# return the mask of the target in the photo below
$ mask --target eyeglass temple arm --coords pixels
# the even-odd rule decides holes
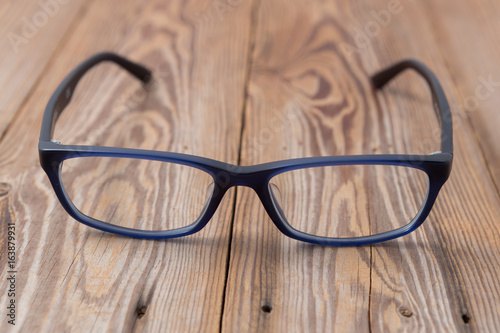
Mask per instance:
[[[68,74],[58,87],[47,104],[42,122],[42,127],[40,137],[40,141],[49,141],[52,137],[54,126],[58,118],[64,109],[69,103],[72,97],[74,91],[79,81],[91,68],[104,61],[110,61],[120,66],[145,84],[151,80],[152,72],[144,66],[130,61],[114,53],[107,52],[97,54],[89,58],[76,67],[73,71]]]
[[[372,76],[371,80],[377,89],[381,88],[399,74],[407,69],[412,69],[425,79],[429,86],[432,95],[434,107],[441,122],[442,129],[441,146],[441,152],[453,154],[453,142],[452,119],[450,107],[441,85],[432,71],[419,61],[411,59],[406,59],[380,71]]]

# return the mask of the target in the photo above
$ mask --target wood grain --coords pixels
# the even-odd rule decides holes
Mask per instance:
[[[418,169],[412,168],[382,165],[348,165],[340,166],[321,167],[301,169],[283,173],[273,178],[270,185],[275,199],[292,227],[305,233],[324,237],[337,238],[359,237],[373,235],[397,229],[405,226],[415,217],[424,203],[428,185],[427,175]]]
[[[498,288],[500,284],[498,254],[500,235],[496,218],[499,206],[498,195],[489,173],[488,168],[475,139],[477,133],[465,123],[461,122],[460,108],[455,107],[455,156],[453,172],[431,214],[420,232],[399,241],[395,251],[389,247],[375,246],[373,259],[372,290],[380,292],[372,293],[372,307],[373,329],[384,330],[394,326],[400,320],[399,324],[402,329],[411,330],[494,331],[499,329]],[[373,50],[382,59],[393,61],[410,56],[432,64],[445,89],[452,105],[460,105],[460,96],[454,88],[453,71],[448,70],[448,56],[440,50],[440,40],[434,38],[434,20],[428,16],[425,4],[408,3],[401,13],[393,17],[393,24],[397,25],[399,29],[384,29],[373,43]],[[427,117],[422,106],[407,110],[418,118],[413,122],[432,131],[433,127],[426,125]],[[412,32],[407,27],[420,26],[422,33],[418,43],[401,38],[401,35],[408,35]],[[386,5],[381,2],[377,7],[359,8],[361,23],[367,16],[360,14]],[[413,84],[412,89],[428,92],[426,86]],[[489,296],[478,302],[476,294],[484,292]],[[417,243],[420,251],[411,257],[407,251],[413,251]],[[388,268],[392,274],[380,274],[374,270],[379,267],[385,267],[377,271],[384,273]],[[414,314],[409,318],[403,314]],[[412,247],[404,241],[412,242]]]
[[[498,254],[499,242],[498,211],[499,199],[471,127],[466,125],[461,127],[455,141],[456,155],[452,177],[442,192],[432,213],[421,229],[401,239],[368,247],[332,249],[299,244],[281,237],[263,213],[255,196],[248,192],[238,195],[223,325],[224,331],[333,331],[494,331],[499,329],[498,291],[500,286]],[[317,2],[294,6],[284,2],[261,3],[257,23],[257,30],[242,147],[242,164],[251,164],[284,158],[338,154],[377,153],[430,153],[439,149],[439,129],[427,87],[415,74],[407,73],[379,93],[373,92],[369,84],[369,74],[404,57],[415,57],[435,69],[453,105],[459,104],[451,76],[424,11],[425,4],[403,2],[387,28],[379,26],[378,32],[363,45],[356,45],[356,32],[374,28],[374,11],[388,10],[386,2],[333,5]],[[287,119],[286,125],[272,127],[273,119]],[[488,295],[480,300],[477,296],[484,292]],[[346,46],[357,47],[352,53]]]
[[[126,158],[102,158],[89,157],[66,160],[63,164],[61,177],[63,186],[71,201],[80,212],[95,219],[124,227],[140,230],[153,231],[172,230],[188,226],[198,219],[213,192],[214,179],[207,173],[198,169],[178,164]],[[128,122],[134,124],[134,131],[141,130],[148,134],[150,126],[138,126],[136,122]],[[158,141],[165,140],[160,135]],[[158,133],[164,133],[161,129]]]
[[[211,1],[199,2],[121,1],[118,7],[115,2],[93,3],[74,25],[74,29],[46,70],[46,79],[37,87],[12,123],[1,143],[1,183],[7,184],[9,191],[1,197],[2,221],[15,221],[18,235],[17,324],[11,331],[184,331],[219,331],[228,252],[229,226],[232,217],[231,192],[209,226],[197,235],[177,240],[152,242],[109,235],[87,227],[70,218],[62,209],[39,165],[36,150],[43,107],[59,82],[76,64],[92,54],[104,50],[113,50],[152,68],[156,76],[156,88],[143,96],[140,84],[112,65],[104,64],[91,71],[79,87],[71,104],[61,117],[56,127],[55,137],[65,143],[102,144],[184,152],[236,163],[237,158],[245,72],[240,69],[245,67],[249,33],[249,4],[243,4],[220,20],[217,15],[201,21],[200,13],[212,10]],[[6,242],[2,242],[2,268],[6,267]],[[6,271],[2,270],[1,291],[6,290]],[[7,304],[7,293],[1,293],[0,304]],[[5,319],[6,307],[2,306],[0,314]],[[2,320],[1,327],[7,327],[6,322]]]
[[[46,1],[4,1],[0,9],[0,37],[0,67],[2,72],[0,76],[0,89],[2,93],[0,97],[0,137],[32,89],[34,84],[38,84],[43,78],[43,71],[53,55],[59,43],[67,37],[66,32],[71,29],[72,23],[78,12],[84,10],[84,0],[65,1],[61,0],[48,0]]]
[[[457,115],[457,126],[472,126],[477,144],[482,149],[484,158],[495,181],[496,187],[500,188],[500,152],[496,130],[500,121],[498,106],[500,102],[500,40],[497,33],[499,28],[498,15],[500,8],[498,2],[484,1],[463,2],[455,6],[448,3],[438,3],[422,8],[423,14],[429,17],[429,27],[435,30],[435,38],[438,42],[440,54],[447,59],[446,65],[449,70],[452,81],[455,86],[457,97],[456,111]],[[453,13],[453,15],[445,15],[438,19],[436,14],[441,12]]]
[[[324,8],[334,5],[314,3],[290,5],[286,1],[260,2],[257,18],[257,27],[243,138],[241,163],[245,165],[295,157],[361,153],[365,149],[371,149],[372,132],[367,125],[376,120],[374,113],[376,109],[369,82],[359,69],[347,65],[341,54],[336,52],[335,41],[341,40],[341,35]],[[288,239],[280,233],[265,214],[257,197],[249,191],[242,191],[242,195],[238,192],[227,290],[222,330],[227,332],[238,331],[368,331],[370,326],[368,311],[370,299],[370,269],[371,247],[341,248],[313,246]],[[369,131],[366,138],[363,134],[364,126]]]
[[[496,2],[478,0],[457,3],[450,1],[310,1],[306,2],[209,0],[125,2],[74,1],[66,3],[15,53],[8,38],[0,41],[0,88],[0,269],[0,331],[81,332],[123,331],[172,332],[222,331],[227,332],[316,332],[455,331],[500,332],[500,187],[496,133],[498,125],[498,19],[500,7]],[[155,73],[153,89],[144,90],[140,83],[110,63],[97,66],[82,80],[72,101],[57,123],[54,137],[66,144],[108,145],[180,152],[248,165],[296,157],[382,153],[428,154],[439,150],[440,129],[427,86],[416,74],[407,71],[381,91],[374,91],[368,77],[374,72],[403,58],[417,58],[426,64],[437,74],[453,107],[455,137],[454,167],[425,225],[403,238],[371,246],[342,248],[315,246],[292,240],[280,233],[267,216],[256,194],[246,187],[230,191],[207,227],[195,236],[165,241],[149,241],[125,238],[97,231],[75,221],[61,208],[39,164],[36,150],[43,108],[60,80],[78,63],[94,53],[110,49],[150,67]],[[274,182],[279,197],[302,222],[314,216],[340,213],[352,218],[353,225],[333,228],[308,224],[298,225],[309,231],[373,232],[374,223],[357,217],[379,214],[387,224],[416,206],[416,200],[403,196],[397,185],[414,190],[423,186],[408,179],[396,185],[379,172],[352,170],[340,172],[352,182],[330,181],[334,173],[300,174]],[[179,214],[197,214],[192,206],[179,210],[161,201],[170,195],[164,180],[196,184],[197,179],[177,170],[129,162],[117,162],[109,173],[110,161],[100,165],[66,164],[69,182],[82,190],[72,192],[91,213],[109,217],[109,211],[93,210],[105,194],[128,193],[134,200],[122,204],[131,215],[171,212],[173,218],[159,221],[180,223]],[[17,314],[16,327],[7,324],[7,223],[16,223]],[[23,15],[31,19],[41,8],[38,2],[8,2],[0,8],[0,36],[20,31]],[[383,191],[373,201],[354,190],[354,184]],[[332,199],[333,205],[304,205],[309,195]],[[308,191],[299,198],[286,192],[292,183]],[[349,209],[339,203],[356,198],[361,208]],[[177,224],[146,225],[163,229]],[[204,191],[189,199],[203,198]],[[182,193],[170,193],[179,201]],[[149,184],[160,183],[156,191]]]

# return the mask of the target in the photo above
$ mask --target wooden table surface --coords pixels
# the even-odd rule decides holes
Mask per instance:
[[[461,1],[320,1],[252,0],[160,1],[98,1],[72,0],[20,1],[6,0],[0,6],[0,268],[0,331],[41,332],[100,332],[104,331],[189,332],[271,332],[500,331],[500,147],[497,143],[500,124],[500,2],[483,0]],[[55,138],[67,144],[107,144],[194,154],[234,164],[248,165],[296,157],[382,153],[429,154],[439,149],[439,126],[426,84],[415,73],[407,72],[380,92],[374,92],[368,79],[373,72],[409,56],[429,65],[440,80],[450,102],[454,118],[455,150],[452,174],[423,226],[403,238],[375,245],[343,248],[315,246],[287,238],[272,224],[255,193],[250,188],[231,188],[206,229],[189,237],[163,241],[130,239],[96,231],[72,219],[61,207],[38,161],[37,144],[43,110],[56,86],[71,69],[93,53],[110,50],[153,68],[158,85],[153,93],[143,94],[140,84],[110,64],[93,69],[77,89],[74,99],[57,124]],[[9,295],[8,224],[15,224],[15,298]],[[135,141],[126,135],[136,126],[144,130],[145,137]],[[9,301],[15,299],[15,326],[8,324]]]

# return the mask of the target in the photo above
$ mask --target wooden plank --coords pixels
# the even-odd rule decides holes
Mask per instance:
[[[86,37],[68,39],[46,70],[46,78],[35,90],[17,116],[0,144],[1,221],[15,221],[17,237],[17,324],[11,331],[218,331],[220,327],[230,228],[234,195],[231,190],[210,224],[201,232],[191,237],[167,241],[147,241],[114,236],[91,229],[73,220],[63,211],[39,165],[36,150],[43,107],[59,82],[76,64],[97,51],[113,50],[155,69],[157,87],[145,95],[139,83],[111,65],[101,65],[90,73],[78,88],[71,104],[58,121],[54,137],[65,143],[103,144],[184,152],[236,163],[237,159],[250,28],[250,2],[244,2],[227,12],[216,14],[211,0],[201,2],[169,1],[121,1],[119,7],[113,2],[100,2],[90,6],[70,35]],[[1,267],[6,267],[6,228],[2,222]],[[2,270],[1,290],[7,290],[6,270]],[[8,304],[7,294],[1,293],[0,304]],[[6,318],[6,307],[2,306],[1,317]]]
[[[223,331],[368,331],[495,331],[499,329],[500,314],[498,310],[500,229],[495,222],[500,211],[500,201],[471,127],[466,124],[456,132],[454,170],[426,223],[416,232],[397,240],[378,245],[354,248],[328,248],[301,244],[280,234],[265,215],[256,196],[249,191],[238,191],[228,282],[223,321]],[[429,65],[441,80],[453,106],[460,100],[451,74],[455,70],[441,53],[423,4],[407,2],[345,3],[338,6],[318,1],[296,6],[277,1],[260,3],[242,147],[242,164],[252,164],[287,158],[336,154],[381,153],[430,153],[439,149],[439,128],[427,86],[414,74],[406,74],[380,92],[374,93],[369,83],[369,74],[402,58],[414,57]],[[372,13],[389,12],[390,22],[382,25]]]
[[[429,18],[430,25],[435,28],[435,34],[438,41],[437,45],[443,57],[447,59],[447,65],[450,69],[450,74],[457,89],[458,99],[456,107],[458,116],[456,122],[458,126],[470,123],[477,134],[476,140],[481,148],[489,169],[492,174],[498,188],[500,188],[500,148],[498,143],[497,129],[500,123],[500,114],[497,109],[500,102],[500,53],[498,31],[499,27],[498,18],[500,7],[497,1],[473,1],[456,4],[445,2],[434,3],[421,9]],[[454,14],[438,17],[438,13],[447,12]]]
[[[0,28],[0,67],[1,71],[0,78],[0,89],[2,93],[0,97],[0,138],[16,112],[37,81],[58,45],[65,37],[73,22],[78,21],[77,16],[78,12],[83,10],[84,0],[46,0],[44,1],[4,1],[0,9],[0,20],[2,24]]]
[[[31,93],[14,118],[9,114],[10,126],[0,145],[0,267],[5,268],[7,222],[17,223],[18,327],[6,326],[14,331],[82,330],[211,331],[222,329],[229,331],[390,331],[500,331],[499,230],[499,198],[491,177],[496,180],[495,93],[480,102],[477,110],[457,109],[475,92],[480,76],[496,79],[494,21],[498,9],[495,3],[439,4],[401,2],[398,7],[382,1],[359,4],[311,2],[292,6],[285,2],[262,2],[250,16],[252,4],[245,2],[229,7],[215,7],[219,2],[161,4],[157,2],[134,4],[130,1],[118,6],[104,3],[92,7],[70,31],[72,36],[87,36],[84,43],[78,38],[66,40],[44,72],[49,74]],[[381,92],[373,92],[368,80],[371,73],[403,57],[416,57],[430,66],[437,73],[454,108],[456,150],[453,174],[423,228],[397,241],[356,248],[329,248],[309,245],[285,238],[270,222],[252,190],[238,189],[233,235],[229,234],[234,195],[230,193],[207,229],[195,236],[167,242],[139,241],[107,235],[78,224],[61,209],[38,163],[35,150],[43,106],[62,77],[84,57],[103,49],[116,50],[155,69],[159,86],[145,95],[139,84],[111,66],[101,66],[84,79],[73,102],[57,124],[56,137],[66,143],[110,144],[186,152],[236,163],[245,88],[248,94],[241,161],[242,165],[295,157],[340,154],[377,153],[429,153],[439,149],[438,127],[426,85],[413,74],[407,73]],[[233,248],[223,312],[222,308],[228,244]],[[2,269],[1,291],[8,288],[6,269]],[[248,52],[252,51],[252,70],[246,74]],[[476,26],[463,30],[460,19]],[[380,14],[392,10],[388,24]],[[0,304],[7,304],[9,298],[2,291]],[[6,318],[6,308],[2,305],[1,318]],[[478,40],[477,35],[486,35],[486,41]]]
[[[240,163],[247,165],[296,157],[359,153],[372,149],[371,139],[378,137],[375,101],[368,81],[361,68],[348,64],[335,46],[342,40],[341,30],[332,22],[339,19],[335,14],[335,4],[314,2],[300,3],[291,6],[285,1],[261,1],[257,16],[257,28]],[[267,216],[255,194],[248,190],[238,190],[228,282],[223,321],[223,332],[242,331],[294,331],[369,331],[370,267],[371,247],[343,248],[314,246],[289,239],[280,233]],[[363,129],[368,131],[364,137]]]
[[[498,310],[500,282],[499,257],[500,230],[496,223],[500,205],[498,196],[476,138],[480,134],[464,122],[456,105],[460,105],[462,97],[457,90],[453,76],[456,70],[449,56],[440,50],[440,30],[425,4],[419,3],[402,2],[401,10],[391,17],[391,23],[372,39],[369,46],[359,54],[358,60],[370,65],[376,57],[384,66],[405,57],[414,57],[428,64],[436,72],[451,102],[455,118],[455,153],[453,170],[449,181],[445,186],[429,218],[420,230],[404,238],[386,245],[382,244],[373,247],[371,309],[372,331],[402,330],[459,331],[497,331],[500,326],[500,314]],[[408,74],[386,89],[386,94],[382,95],[380,105],[384,112],[400,109],[412,115],[412,122],[427,135],[434,133],[437,127],[428,121],[432,116],[429,97],[423,100],[418,97],[428,92],[428,88],[418,79]],[[357,7],[354,11],[359,19],[358,26],[366,28],[368,23],[374,20],[373,11],[387,10],[387,2],[381,1]],[[424,153],[429,151],[424,143],[417,151]],[[464,49],[472,38],[462,39]],[[436,14],[445,11],[434,9]]]

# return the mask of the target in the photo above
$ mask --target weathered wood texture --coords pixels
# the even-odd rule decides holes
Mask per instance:
[[[281,237],[264,213],[255,195],[247,191],[237,197],[230,265],[223,322],[224,331],[332,331],[426,331],[498,330],[500,324],[499,293],[499,198],[477,141],[478,133],[457,113],[454,172],[424,226],[417,232],[401,239],[370,247],[336,249],[304,245]],[[287,1],[261,1],[256,21],[256,32],[242,149],[242,164],[251,164],[285,158],[334,154],[379,153],[430,153],[439,149],[439,128],[427,87],[415,74],[408,72],[380,92],[373,92],[369,82],[369,74],[404,57],[415,57],[432,67],[442,81],[453,106],[460,105],[462,96],[454,83],[440,44],[433,31],[435,18],[426,13],[433,11],[436,16],[453,16],[454,12],[426,9],[430,4],[404,2],[380,24],[371,12],[390,11],[385,1],[367,4],[321,2],[290,5]]]
[[[79,11],[84,10],[84,0],[61,1],[8,1],[2,2],[0,8],[0,36],[3,36],[0,40],[0,89],[2,93],[0,97],[0,136],[2,135],[6,127],[36,83],[43,78],[43,70],[54,54],[57,47],[64,39],[70,37],[66,34],[72,30],[72,26]]]
[[[0,330],[5,331],[214,331],[235,332],[372,331],[500,331],[500,152],[496,144],[500,117],[497,109],[500,84],[498,22],[500,5],[490,1],[367,1],[359,2],[260,0],[151,1],[126,2],[73,1],[63,5],[16,54],[8,38],[2,39],[0,58],[0,214],[2,224],[0,244]],[[426,223],[418,230],[398,240],[370,246],[343,248],[314,246],[286,238],[273,226],[252,189],[231,190],[206,228],[194,236],[166,241],[145,241],[119,237],[88,228],[71,219],[60,206],[38,162],[36,147],[43,109],[53,90],[70,69],[93,53],[111,49],[151,67],[155,73],[155,89],[145,92],[139,83],[108,63],[99,66],[83,79],[72,102],[58,122],[54,137],[68,144],[111,145],[182,152],[248,165],[288,158],[342,154],[405,153],[427,154],[439,149],[439,126],[425,82],[409,71],[380,91],[374,91],[369,80],[370,74],[402,58],[417,58],[434,70],[443,85],[454,112],[455,152],[453,171]],[[15,328],[7,324],[7,262],[6,223],[17,223],[17,316]],[[0,7],[0,36],[22,29],[22,16],[30,18],[42,7],[36,3],[9,2]],[[77,183],[95,195],[99,194],[84,176]],[[412,203],[396,207],[401,200],[384,201],[404,212]],[[293,206],[297,212],[309,215],[307,207]],[[142,174],[140,183],[157,181]]]
[[[108,235],[92,230],[72,220],[61,208],[46,178],[40,171],[36,148],[43,109],[50,95],[66,73],[80,61],[97,51],[112,50],[145,64],[155,70],[157,84],[154,90],[144,95],[140,84],[110,64],[104,64],[93,70],[77,90],[74,99],[57,124],[55,137],[65,143],[94,144],[110,144],[190,153],[237,163],[245,73],[250,25],[248,4],[243,4],[223,20],[210,14],[213,8],[210,1],[196,3],[153,1],[148,2],[120,1],[102,3],[93,1],[73,24],[72,37],[63,42],[24,106],[19,109],[1,143],[1,180],[10,190],[1,197],[2,226],[2,276],[1,291],[6,290],[5,267],[6,262],[5,221],[15,221],[17,226],[18,262],[17,298],[18,306],[16,330],[23,331],[182,331],[188,327],[193,331],[215,331],[219,330],[226,274],[233,191],[227,196],[226,203],[217,213],[212,224],[196,236],[172,241],[151,242]],[[1,303],[6,304],[8,295],[2,291]],[[2,306],[1,317],[6,318],[6,307]],[[143,131],[144,138],[130,134]],[[7,328],[6,321],[2,321],[1,328]]]

